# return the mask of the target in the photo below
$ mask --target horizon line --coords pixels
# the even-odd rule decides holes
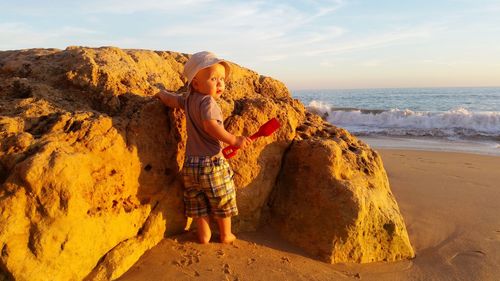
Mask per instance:
[[[333,90],[359,90],[382,89],[440,89],[461,88],[465,89],[470,88],[500,88],[500,85],[496,86],[415,86],[393,87],[362,87],[356,88],[358,87],[332,88],[287,88],[291,91],[312,91]]]

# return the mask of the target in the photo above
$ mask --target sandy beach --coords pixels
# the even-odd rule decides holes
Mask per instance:
[[[256,233],[239,233],[237,242],[232,245],[223,245],[215,242],[204,246],[194,243],[193,232],[166,239],[149,251],[125,274],[119,279],[124,281],[141,280],[500,280],[500,205],[497,201],[500,197],[500,157],[462,153],[383,149],[378,151],[382,156],[391,186],[407,225],[411,241],[416,253],[416,259],[392,263],[356,264],[327,264],[314,259],[275,235],[271,227],[267,227]]]
[[[153,281],[170,280],[273,280],[407,280],[500,281],[500,1],[354,1],[344,0],[292,1],[89,1],[2,1],[0,8],[0,281],[95,280]],[[236,239],[230,246],[220,243],[218,220],[211,218],[211,242],[198,244],[196,222],[186,230],[189,221],[184,214],[226,214],[234,211],[234,197],[239,213],[231,222]],[[226,144],[239,147],[228,168],[225,162],[204,155],[216,156]],[[233,236],[225,235],[229,225],[221,225],[223,240],[232,242]]]

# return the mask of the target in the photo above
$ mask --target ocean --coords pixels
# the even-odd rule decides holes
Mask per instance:
[[[487,87],[489,88],[400,88],[378,89],[318,90],[300,90],[292,91],[292,96],[304,103],[309,110],[319,114],[330,123],[346,129],[374,147],[389,148],[407,148],[469,152],[485,154],[500,155],[500,88]]]

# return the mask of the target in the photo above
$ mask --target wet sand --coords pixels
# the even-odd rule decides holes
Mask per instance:
[[[139,280],[465,280],[500,280],[500,157],[461,153],[383,149],[378,151],[382,156],[392,189],[407,225],[409,236],[416,253],[416,259],[390,263],[356,264],[341,264],[331,265],[316,260],[297,248],[282,240],[268,227],[254,233],[239,233],[237,241],[232,245],[223,245],[215,242],[208,245],[195,244],[193,232],[166,239],[149,251],[126,273],[119,280]]]

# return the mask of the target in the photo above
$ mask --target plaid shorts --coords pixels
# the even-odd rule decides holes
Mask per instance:
[[[210,215],[221,218],[229,217],[237,215],[238,211],[236,203],[236,195],[234,183],[232,178],[234,174],[227,161],[221,157],[208,157],[186,156],[182,172],[185,187],[184,192],[185,214],[188,217],[192,217],[196,218]]]

